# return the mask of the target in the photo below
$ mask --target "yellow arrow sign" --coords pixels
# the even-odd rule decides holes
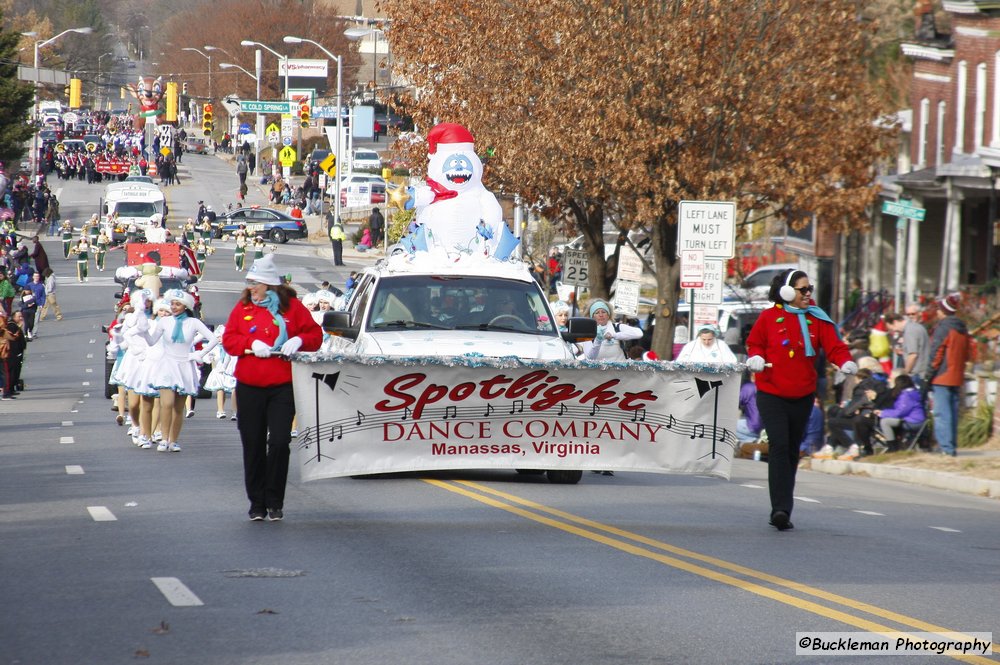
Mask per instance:
[[[336,161],[335,156],[331,153],[319,163],[319,167],[331,177],[335,177],[336,173]]]

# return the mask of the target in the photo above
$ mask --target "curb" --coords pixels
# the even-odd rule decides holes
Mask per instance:
[[[810,459],[810,470],[833,475],[859,475],[903,482],[995,499],[1000,499],[1000,480],[989,480],[965,476],[960,474],[899,466],[832,460]]]

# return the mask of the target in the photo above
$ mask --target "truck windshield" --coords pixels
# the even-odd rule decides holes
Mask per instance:
[[[536,283],[476,276],[401,275],[382,278],[378,283],[369,316],[368,327],[373,330],[417,327],[422,328],[503,330],[519,333],[556,336],[557,332],[542,294]]]
[[[154,214],[162,211],[158,202],[146,202],[124,201],[118,203],[115,209],[119,216],[124,217],[148,217]]]

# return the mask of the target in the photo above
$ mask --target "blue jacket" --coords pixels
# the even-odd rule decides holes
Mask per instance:
[[[926,415],[921,395],[919,390],[915,388],[909,388],[898,394],[892,407],[881,411],[880,417],[885,418],[898,418],[908,424],[915,425],[921,425],[926,419]]]

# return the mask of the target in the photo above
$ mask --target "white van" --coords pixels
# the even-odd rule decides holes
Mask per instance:
[[[154,214],[166,215],[166,206],[164,194],[155,184],[138,181],[124,181],[110,184],[106,187],[101,203],[100,215],[102,227],[113,242],[124,240],[128,227],[133,223],[143,235]]]

